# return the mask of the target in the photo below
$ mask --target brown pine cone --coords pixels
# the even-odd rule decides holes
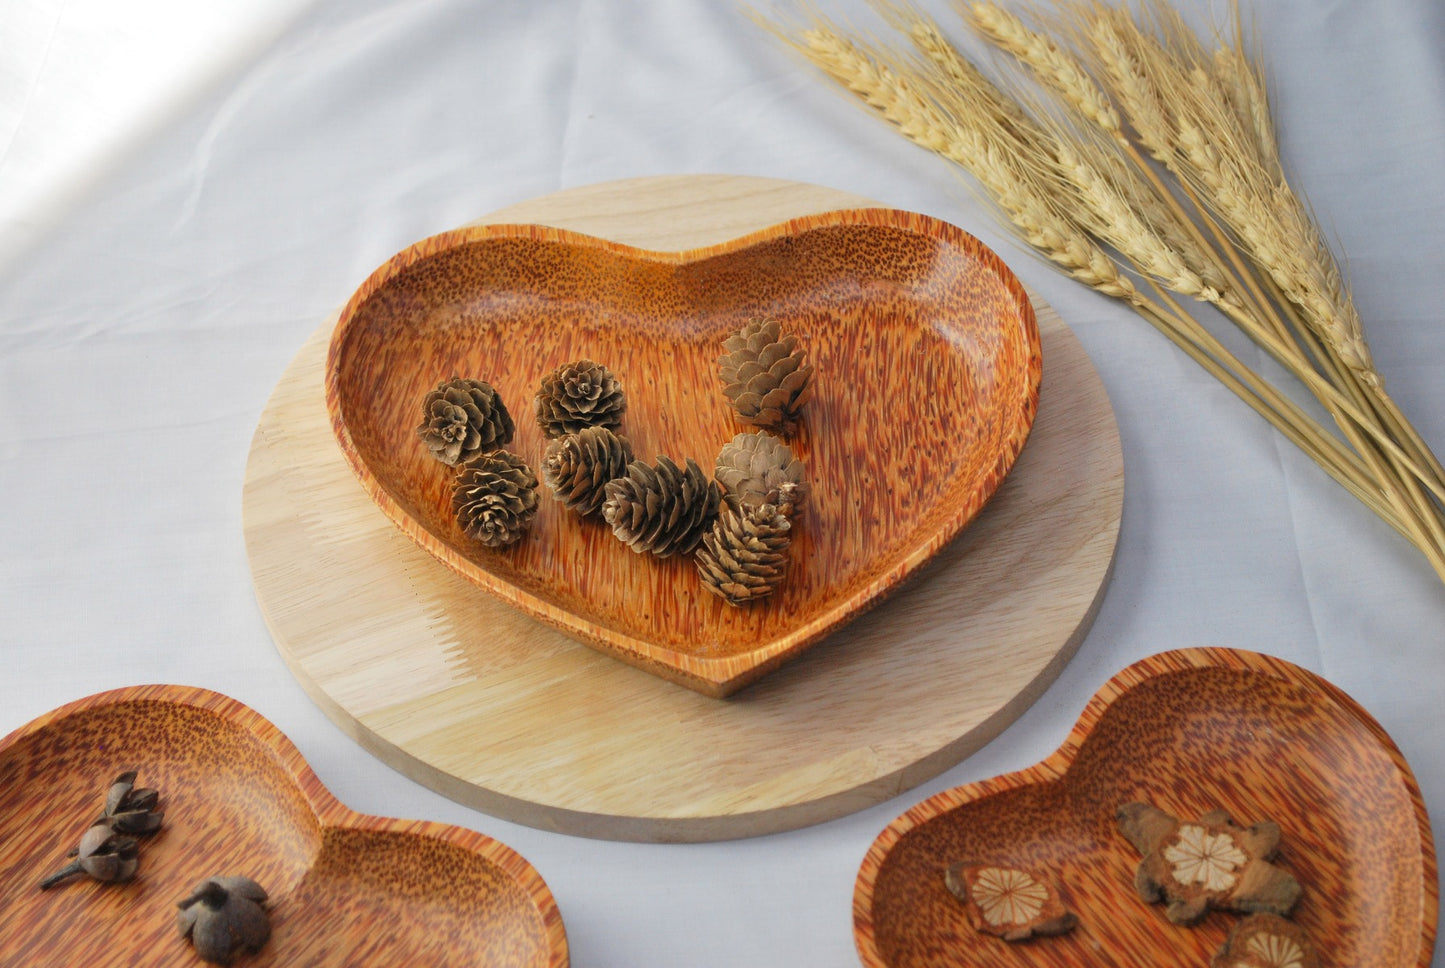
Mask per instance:
[[[613,374],[605,366],[585,359],[564,364],[543,378],[535,398],[536,417],[546,436],[553,439],[591,426],[602,426],[614,430],[620,426],[627,404],[622,388]]]
[[[600,510],[606,497],[605,486],[608,481],[623,476],[633,459],[633,450],[627,438],[615,434],[607,427],[591,427],[549,441],[542,465],[542,479],[553,492],[554,497],[568,508],[584,516],[591,515]]]
[[[720,501],[720,490],[716,482],[707,478],[693,459],[688,458],[682,470],[666,456],[659,456],[655,467],[637,459],[627,467],[626,474],[606,484],[603,516],[616,535],[635,552],[649,551],[659,557],[691,553],[698,544],[716,512]]]
[[[522,458],[507,451],[495,451],[467,464],[454,481],[452,503],[462,529],[468,536],[490,548],[500,548],[518,541],[530,525],[538,508],[537,478]]]
[[[796,335],[782,334],[779,322],[775,319],[760,317],[751,320],[723,343],[726,353],[717,360],[725,392],[743,423],[784,430],[791,429],[800,416],[801,408],[811,396],[813,365],[805,363],[806,351],[799,349]]]
[[[780,509],[773,504],[745,505],[730,499],[724,503],[711,529],[703,538],[695,558],[704,589],[737,606],[770,596],[784,579],[790,542],[790,520]]]
[[[440,384],[426,395],[423,404],[424,420],[417,428],[418,435],[437,459],[448,465],[455,466],[483,453],[506,446],[514,437],[514,422],[496,391],[490,384],[478,380],[455,378]]]
[[[716,461],[715,477],[727,495],[748,506],[774,504],[784,515],[791,516],[800,511],[809,493],[805,466],[784,442],[768,433],[760,432],[739,434],[721,448]]]

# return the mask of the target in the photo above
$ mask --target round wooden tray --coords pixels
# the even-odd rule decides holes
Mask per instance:
[[[332,437],[322,387],[330,320],[304,344],[267,403],[250,451],[243,497],[246,541],[258,599],[280,653],[309,695],[355,740],[404,774],[462,803],[514,822],[586,836],[647,841],[702,841],[771,833],[831,819],[878,803],[947,769],[999,733],[1040,695],[1077,648],[1102,598],[1117,541],[1123,493],[1122,453],[1112,409],[1095,371],[1070,330],[1035,296],[1045,364],[1040,408],[1028,446],[984,512],[917,577],[889,600],[789,664],[726,700],[710,699],[604,656],[515,611],[456,575],[404,536],[364,494]],[[677,250],[715,244],[796,216],[877,203],[834,190],[791,182],[732,176],[671,176],[629,180],[563,191],[491,214],[483,222],[537,222],[652,249]]]

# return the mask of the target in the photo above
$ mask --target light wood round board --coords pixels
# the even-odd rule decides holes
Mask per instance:
[[[834,818],[879,803],[940,773],[991,740],[1038,698],[1073,654],[1096,613],[1111,570],[1123,499],[1123,465],[1117,426],[1104,388],[1077,340],[1049,306],[1032,296],[1043,342],[1044,373],[1039,410],[1030,439],[1008,478],[977,519],[900,592],[795,660],[725,700],[709,698],[607,657],[507,607],[429,556],[386,519],[351,473],[332,435],[323,392],[323,368],[333,320],[323,323],[302,347],[270,398],[251,445],[243,496],[246,541],[258,599],[280,653],[309,695],[361,745],[404,774],[459,802],[514,822],[590,837],[661,842],[719,840],[778,832]],[[859,196],[799,183],[738,176],[669,176],[636,179],[567,190],[493,213],[482,222],[547,224],[654,250],[682,250],[715,244],[797,216],[877,204]]]

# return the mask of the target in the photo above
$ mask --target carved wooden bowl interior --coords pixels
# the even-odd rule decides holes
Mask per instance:
[[[444,233],[403,251],[375,272],[342,309],[327,358],[327,401],[339,445],[370,495],[391,520],[429,552],[487,591],[601,650],[702,692],[723,696],[789,658],[877,601],[925,562],[980,510],[1023,447],[1035,412],[1041,365],[1034,315],[1020,284],[991,251],[957,228],[921,215],[867,208],[801,218],[715,247],[683,252],[655,252],[539,226],[481,226]],[[519,427],[510,448],[538,469],[546,443],[532,413],[540,378],[563,362],[588,357],[609,367],[623,383],[630,403],[621,429],[641,459],[693,457],[710,474],[719,448],[743,429],[724,398],[716,367],[723,339],[752,317],[766,313],[800,336],[815,367],[816,391],[790,444],[808,466],[813,496],[796,529],[786,583],[771,600],[737,609],[702,590],[691,558],[660,560],[630,552],[601,521],[581,520],[543,492],[540,511],[527,538],[505,551],[490,551],[461,533],[449,502],[454,470],[433,459],[415,434],[425,393],[452,375],[485,380],[496,386]]]
[[[1094,697],[1061,749],[1035,767],[940,793],[903,814],[878,837],[862,863],[854,897],[855,936],[863,964],[876,968],[940,966],[1207,966],[1240,915],[1216,911],[1194,928],[1166,921],[1162,906],[1143,903],[1133,886],[1140,855],[1117,830],[1115,810],[1130,801],[1147,801],[1178,817],[1193,818],[1222,807],[1242,826],[1274,819],[1284,832],[1276,862],[1304,887],[1291,919],[1307,931],[1324,965],[1347,968],[1429,968],[1436,933],[1438,897],[1433,841],[1420,791],[1402,755],[1377,723],[1345,694],[1322,679],[1287,662],[1247,652],[1201,648],[1152,656],[1119,673]],[[976,932],[944,883],[945,868],[962,859],[1022,869],[1052,878],[1080,920],[1072,933],[1012,943]]]
[[[264,948],[237,961],[251,968],[286,965],[331,968],[356,965],[511,966],[566,968],[568,947],[557,905],[537,872],[509,847],[476,832],[442,824],[386,819],[353,813],[331,796],[285,736],[251,709],[219,694],[181,686],[145,686],[100,694],[48,713],[0,742],[0,964],[167,966],[203,964],[176,928],[177,902],[207,876],[240,874],[258,881],[269,893],[273,936]],[[66,853],[101,811],[110,779],[130,768],[138,771],[137,784],[160,790],[164,827],[141,841],[139,872],[131,882],[107,885],[80,875],[42,892],[36,884],[67,862]]]

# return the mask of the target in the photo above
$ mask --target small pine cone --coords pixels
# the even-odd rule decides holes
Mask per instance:
[[[538,421],[547,437],[554,438],[577,432],[589,426],[600,426],[616,430],[620,425],[627,406],[625,395],[615,376],[603,365],[586,359],[564,364],[543,378],[535,398],[535,410]]]
[[[773,504],[784,514],[790,516],[801,509],[809,491],[804,463],[794,456],[787,444],[767,432],[739,434],[721,448],[716,461],[715,477],[728,495],[746,506]]]
[[[633,459],[633,450],[627,438],[615,434],[607,427],[591,427],[549,441],[542,466],[543,479],[556,498],[568,508],[584,516],[591,515],[600,510],[606,497],[605,486],[609,481],[623,476]]]
[[[724,503],[712,528],[704,537],[695,557],[703,587],[734,605],[739,606],[771,595],[784,578],[790,541],[790,521],[784,512],[773,504],[747,505],[731,500]]]
[[[716,512],[720,501],[720,489],[716,482],[707,478],[694,460],[688,457],[683,470],[666,456],[659,456],[655,467],[637,459],[627,466],[626,475],[606,483],[603,516],[618,538],[638,553],[649,551],[659,557],[691,553],[698,544]]]
[[[423,403],[424,419],[417,429],[418,435],[437,459],[450,466],[458,465],[480,454],[506,446],[514,438],[514,422],[495,389],[489,384],[478,380],[455,378],[440,384],[426,395]]]
[[[457,477],[453,485],[453,506],[464,533],[490,548],[500,548],[520,540],[535,515],[538,507],[537,478],[521,457],[506,451],[495,451],[469,463]]]
[[[793,334],[782,335],[777,319],[761,317],[751,320],[722,344],[726,352],[718,361],[724,391],[743,423],[786,430],[796,423],[802,407],[812,395],[813,365],[805,363],[806,351],[798,348],[798,338]]]

